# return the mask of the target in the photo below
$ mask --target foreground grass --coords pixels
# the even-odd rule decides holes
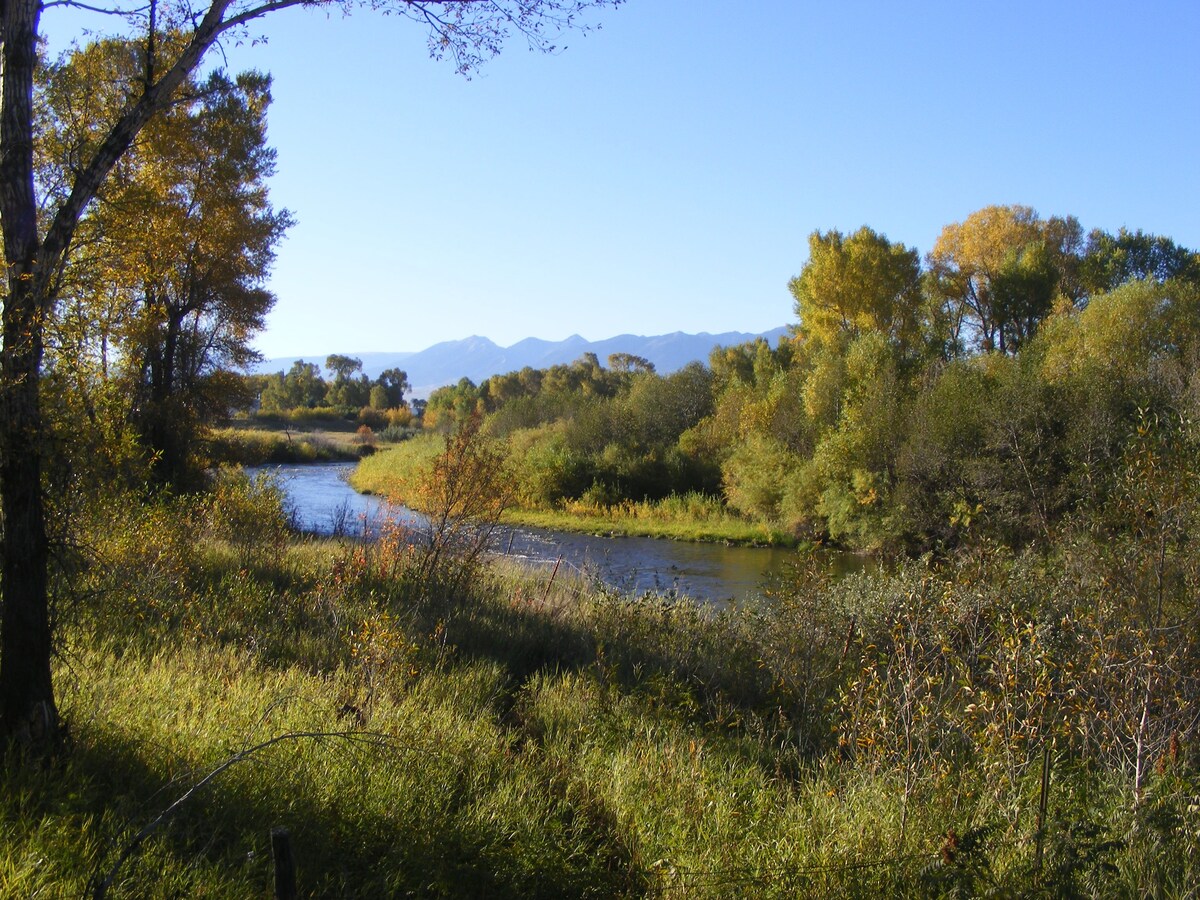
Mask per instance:
[[[202,642],[136,650],[100,644],[75,649],[68,674],[76,681],[64,709],[74,726],[73,749],[53,774],[10,768],[0,817],[6,850],[0,862],[0,886],[5,896],[84,896],[97,875],[112,875],[122,848],[163,809],[232,754],[268,739],[292,735],[235,765],[185,805],[113,878],[112,897],[263,896],[271,884],[269,829],[289,827],[301,862],[298,876],[306,896],[384,897],[396,895],[546,897],[814,895],[828,888],[893,891],[915,877],[913,863],[936,859],[941,811],[889,866],[856,868],[881,846],[897,846],[897,793],[886,781],[853,785],[847,796],[821,771],[796,769],[786,779],[764,763],[764,748],[722,727],[707,727],[692,714],[681,687],[662,677],[622,690],[601,667],[528,668],[528,659],[493,659],[513,633],[482,634],[476,621],[469,654],[426,671],[389,673],[386,688],[349,665],[316,673],[301,665],[271,666],[251,650]],[[523,630],[554,631],[547,621],[534,621]]]
[[[271,886],[270,828],[289,827],[300,860],[299,881],[308,896],[384,897],[413,893],[428,896],[722,896],[738,885],[759,893],[787,895],[804,883],[796,860],[822,864],[861,860],[887,832],[886,790],[856,798],[857,812],[831,797],[817,774],[800,796],[742,757],[738,745],[642,698],[627,697],[588,673],[538,674],[517,687],[497,662],[465,661],[374,698],[361,720],[345,721],[343,698],[363,700],[362,686],[348,669],[320,674],[266,667],[246,651],[192,645],[149,654],[96,646],[77,652],[72,670],[80,682],[64,709],[75,728],[73,751],[53,774],[9,768],[0,817],[5,850],[0,862],[0,886],[5,896],[85,896],[97,875],[112,876],[122,848],[176,798],[239,749],[282,735],[294,734],[232,767],[184,806],[113,878],[112,897],[262,896]],[[853,842],[824,845],[830,827]]]
[[[713,542],[759,546],[797,546],[795,537],[761,523],[749,521],[729,511],[718,499],[697,494],[673,496],[660,501],[630,502],[607,506],[578,501],[568,501],[552,509],[517,506],[504,512],[504,523],[591,534],[656,537],[682,541]],[[442,439],[435,435],[424,435],[361,460],[350,479],[351,485],[360,492],[377,494],[411,505],[423,472],[444,447]]]
[[[783,607],[709,614],[691,605],[623,597],[561,578],[550,584],[521,570],[433,568],[397,534],[372,545],[294,539],[283,530],[269,488],[223,481],[212,498],[141,508],[120,504],[97,510],[94,552],[105,564],[89,570],[82,601],[68,608],[57,674],[71,741],[48,769],[9,757],[0,791],[0,896],[87,896],[106,878],[109,897],[267,897],[271,883],[269,829],[284,825],[293,835],[303,896],[534,897],[1187,896],[1200,877],[1200,779],[1182,763],[1153,775],[1139,804],[1121,773],[1058,753],[1041,872],[1034,870],[1039,771],[974,765],[909,767],[904,756],[851,755],[828,735],[845,727],[831,703],[806,701],[846,658],[844,627],[832,635],[831,669],[813,668],[823,651],[801,593],[795,618]],[[911,596],[913,583],[863,577],[822,596],[812,610],[855,604],[863,630],[883,598]],[[240,754],[246,754],[186,801],[123,861],[138,835],[187,790]],[[921,730],[898,737],[919,752]]]

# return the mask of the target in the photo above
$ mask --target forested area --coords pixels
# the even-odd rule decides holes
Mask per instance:
[[[967,540],[991,540],[1012,548],[1047,542],[1068,520],[1100,515],[1123,484],[1135,457],[1152,445],[1163,466],[1187,467],[1198,398],[1196,335],[1200,334],[1200,256],[1165,237],[1135,231],[1085,233],[1074,217],[1042,219],[1030,208],[997,205],[947,226],[927,257],[866,227],[852,234],[816,231],[809,239],[809,260],[790,284],[798,323],[777,348],[762,342],[714,349],[708,363],[661,376],[642,359],[583,357],[572,365],[522,371],[440,389],[430,396],[424,426],[444,431],[478,416],[483,433],[506,443],[523,503],[533,508],[577,503],[609,507],[695,492],[795,537],[861,550],[950,551]]]
[[[255,412],[260,416],[279,415],[296,419],[312,419],[354,416],[369,424],[407,425],[413,416],[405,397],[410,388],[406,372],[397,368],[386,369],[373,379],[362,373],[362,360],[340,354],[326,356],[324,367],[332,376],[327,380],[318,365],[297,359],[286,373],[282,371],[269,375],[247,376],[247,389],[256,402]]]

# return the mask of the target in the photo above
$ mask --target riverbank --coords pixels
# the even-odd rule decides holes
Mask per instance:
[[[583,501],[567,501],[552,509],[515,505],[506,510],[502,518],[504,524],[594,535],[646,537],[692,542],[719,543],[740,546],[794,548],[799,544],[794,536],[764,524],[748,520],[728,510],[719,499],[694,493],[660,500],[604,506]],[[386,497],[408,506],[414,506],[419,479],[443,448],[441,438],[427,435],[384,449],[360,462],[350,477],[350,484],[359,492]]]
[[[752,602],[761,596],[763,584],[797,562],[795,550],[711,541],[671,541],[642,536],[618,535],[596,528],[597,534],[504,523],[493,533],[490,548],[497,555],[552,570],[557,564],[565,571],[585,571],[593,580],[625,593],[685,596],[699,603]],[[306,532],[325,535],[357,534],[364,530],[376,535],[384,522],[395,521],[423,530],[424,518],[404,508],[389,507],[379,496],[357,492],[347,482],[353,463],[339,463],[324,465],[295,464],[246,470],[249,474],[264,473],[281,490],[296,526]],[[860,558],[827,553],[821,557],[841,573],[861,569]]]
[[[257,466],[271,464],[314,463],[358,460],[363,454],[364,445],[353,431],[324,429],[268,428],[239,424],[211,430],[207,436],[207,453],[212,463]]]
[[[682,506],[685,510],[689,498],[668,498],[658,503],[623,504],[618,507],[594,507],[575,503],[556,510],[508,510],[501,520],[506,524],[605,536],[644,537],[699,543],[715,543],[751,547],[795,548],[798,544],[794,537],[762,525],[749,522],[727,514],[709,515],[689,515],[686,511],[676,512]]]

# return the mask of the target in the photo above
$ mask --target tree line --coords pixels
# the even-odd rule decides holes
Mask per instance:
[[[1133,441],[1146,429],[1187,431],[1196,412],[1200,256],[1168,238],[1133,230],[1085,232],[1074,217],[1043,218],[1026,206],[992,206],[945,227],[927,256],[866,227],[850,234],[814,231],[809,240],[809,260],[790,284],[798,322],[776,348],[761,341],[714,349],[708,363],[663,376],[637,361],[610,359],[606,370],[592,354],[568,366],[508,373],[475,385],[465,380],[429,396],[426,426],[444,428],[480,416],[484,432],[507,441],[525,504],[544,505],[582,498],[610,504],[696,490],[722,498],[731,509],[811,539],[858,549],[950,549],[971,534],[1019,547],[1047,537],[1066,516],[1102,503],[1122,471]]]
[[[390,410],[406,424],[412,416],[405,395],[411,389],[406,372],[395,367],[384,370],[375,380],[363,373],[361,360],[340,354],[326,356],[324,367],[332,376],[328,379],[324,378],[320,365],[297,359],[286,373],[282,371],[266,375],[247,376],[246,382],[260,414],[305,414],[320,410],[342,415],[357,415],[369,419],[372,413],[382,414]]]

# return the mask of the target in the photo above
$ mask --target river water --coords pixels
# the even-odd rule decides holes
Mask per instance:
[[[773,548],[757,548],[680,542],[638,537],[603,537],[517,527],[496,529],[492,550],[532,566],[547,567],[559,566],[561,572],[575,571],[630,594],[672,594],[706,602],[746,601],[759,595],[764,579],[783,570],[796,556],[795,551]],[[300,529],[319,534],[372,535],[388,517],[419,529],[425,523],[421,516],[403,507],[394,507],[376,497],[356,493],[346,481],[355,464],[349,463],[270,466],[250,471],[274,474],[288,499]]]

